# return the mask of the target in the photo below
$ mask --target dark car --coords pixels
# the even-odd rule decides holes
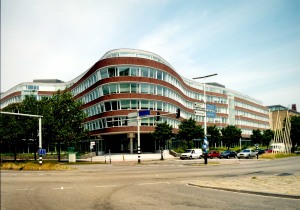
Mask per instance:
[[[258,155],[260,155],[266,152],[265,151],[264,149],[263,149],[258,149]]]
[[[221,158],[225,158],[230,159],[228,158],[232,157],[236,158],[237,154],[237,153],[233,151],[227,150],[228,151],[221,152],[219,156],[220,160]]]

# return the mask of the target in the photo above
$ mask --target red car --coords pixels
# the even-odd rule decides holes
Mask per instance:
[[[218,158],[220,154],[218,151],[211,150],[213,151],[211,151],[207,154],[208,158],[212,159],[213,158],[215,157]]]

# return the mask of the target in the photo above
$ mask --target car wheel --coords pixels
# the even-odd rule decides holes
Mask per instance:
[[[189,159],[192,159],[192,156],[190,156]]]
[[[240,157],[237,158],[240,159]]]
[[[212,155],[210,158],[211,159],[213,159]]]

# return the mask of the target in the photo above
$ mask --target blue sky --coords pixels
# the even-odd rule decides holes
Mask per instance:
[[[299,111],[300,105],[300,0],[294,0],[192,0],[187,1],[177,0],[150,0],[146,1],[132,0],[113,0],[109,1],[101,0],[51,0],[47,1],[33,0],[1,0],[1,92],[5,91],[22,82],[30,82],[34,79],[60,79],[64,81],[71,80],[93,65],[105,53],[110,50],[120,48],[130,48],[146,50],[158,54],[170,63],[180,75],[188,79],[218,72],[218,76],[206,80],[206,82],[217,82],[223,84],[228,88],[248,95],[262,101],[264,105],[280,104],[286,106],[296,103]]]

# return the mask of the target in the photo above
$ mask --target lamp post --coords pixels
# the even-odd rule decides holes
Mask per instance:
[[[207,115],[206,110],[207,112],[206,101],[206,91],[205,78],[215,76],[218,74],[210,74],[212,75],[208,75],[200,77],[192,78],[195,79],[204,79],[203,87],[204,91],[204,108],[205,106],[204,115],[204,141],[203,148],[205,152],[204,157],[204,164],[207,164],[207,153],[208,149],[207,132]]]

